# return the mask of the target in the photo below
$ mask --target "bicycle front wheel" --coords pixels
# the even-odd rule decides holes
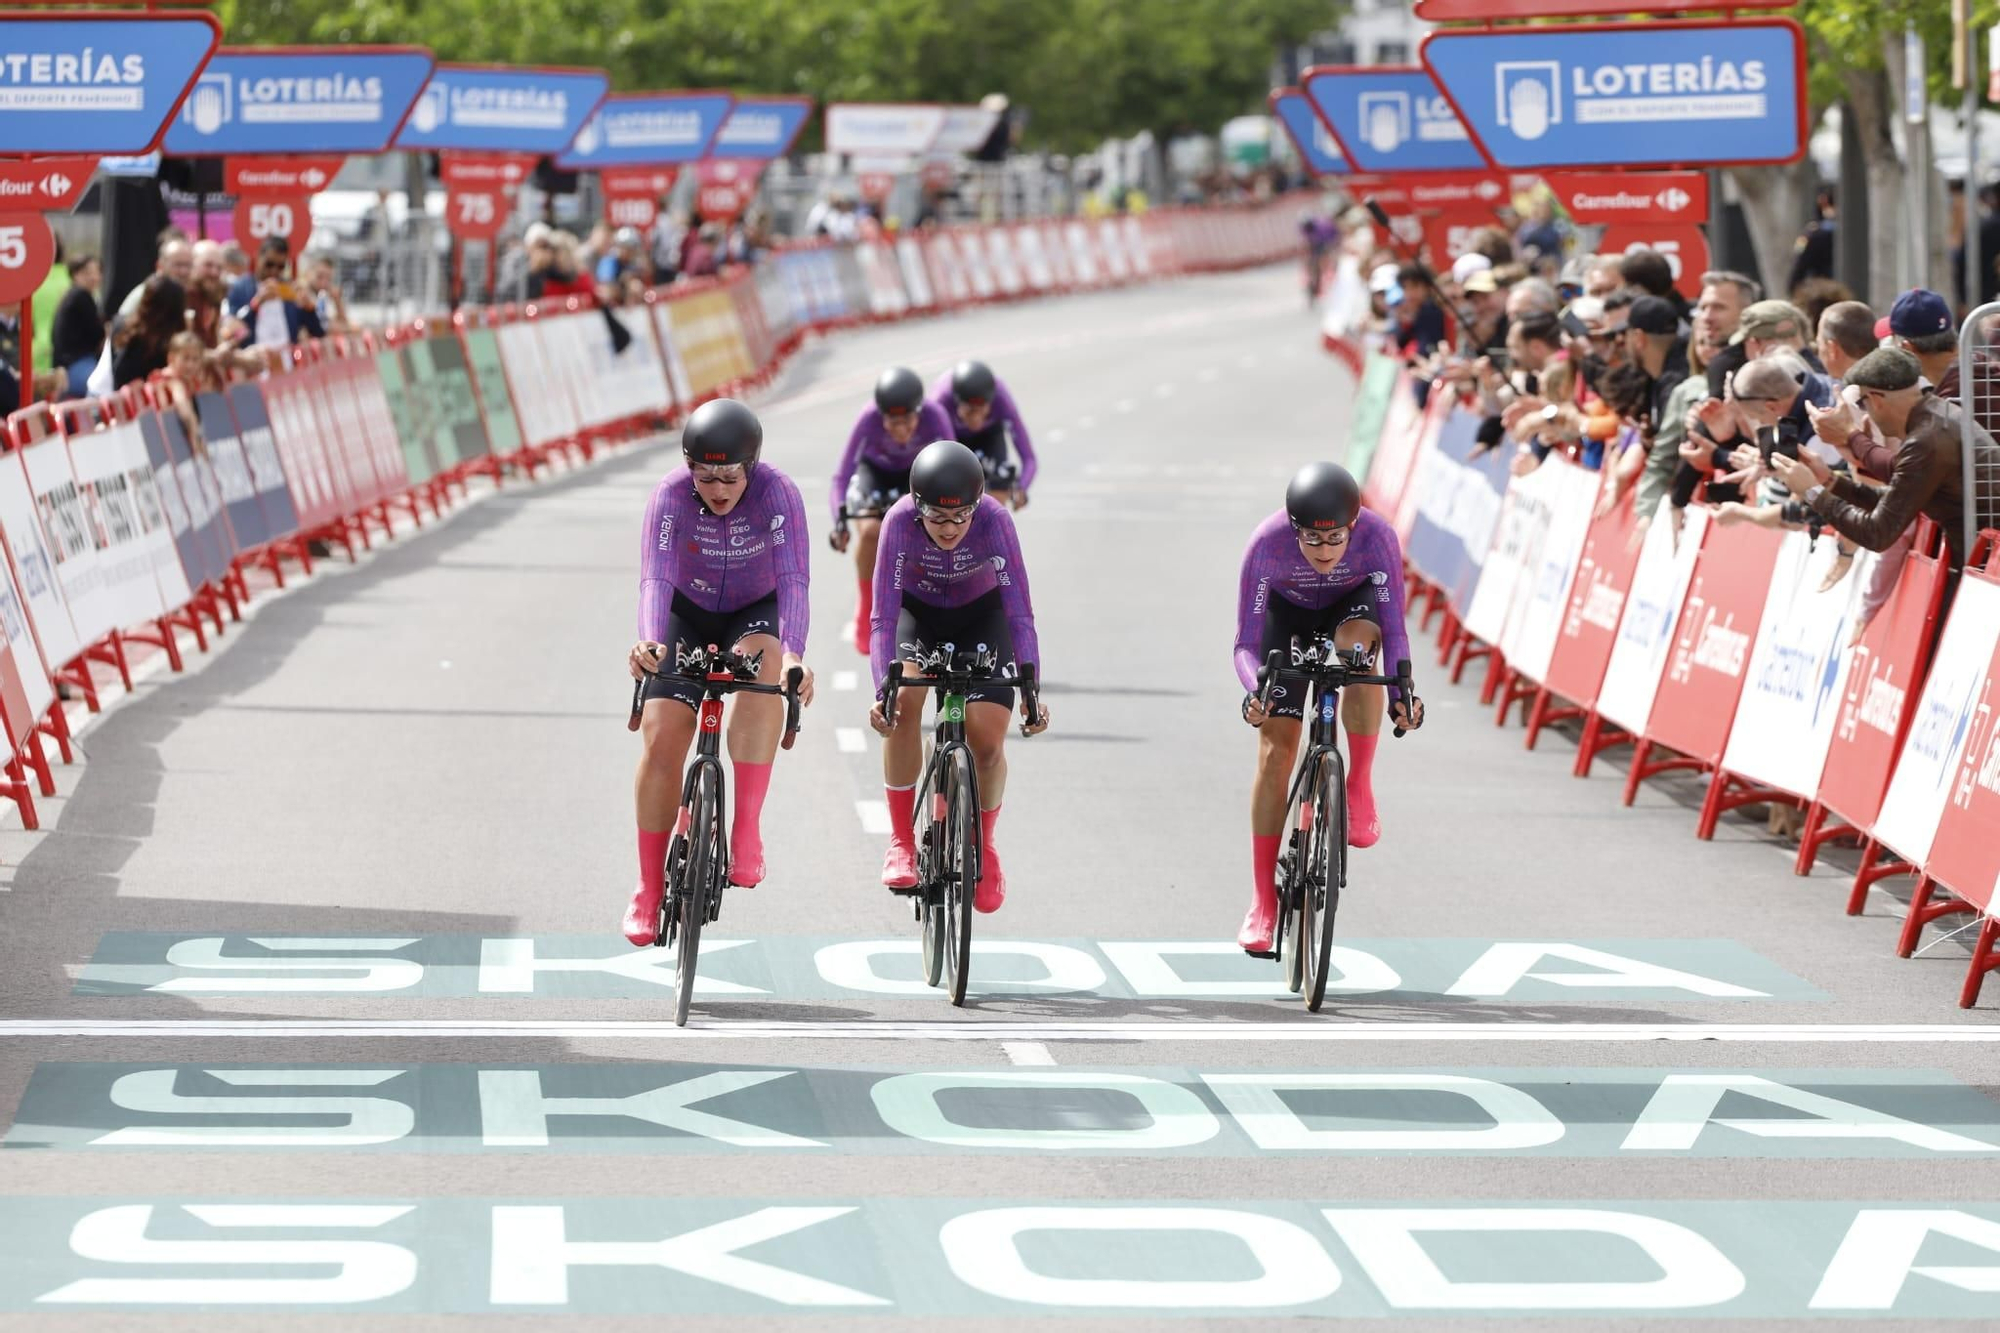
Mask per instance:
[[[970,751],[962,745],[949,752],[945,777],[946,809],[942,841],[944,846],[942,895],[938,908],[946,949],[947,984],[952,1005],[964,1006],[969,978],[973,899],[980,871],[979,802],[977,782]]]
[[[1345,878],[1348,830],[1343,761],[1338,750],[1329,748],[1322,760],[1313,790],[1315,802],[1310,839],[1311,855],[1301,857],[1299,952],[1304,961],[1306,1007],[1311,1013],[1320,1011],[1326,991],[1336,915]]]
[[[700,934],[709,917],[721,867],[721,803],[716,771],[705,764],[696,779],[690,810],[689,847],[679,894],[679,936],[676,955],[676,1025],[685,1027],[697,975]]]

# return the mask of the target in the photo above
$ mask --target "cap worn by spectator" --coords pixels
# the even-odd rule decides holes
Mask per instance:
[[[1762,340],[1796,338],[1802,342],[1810,336],[1804,314],[1789,302],[1775,299],[1755,301],[1743,311],[1738,329],[1730,341],[1734,344],[1753,338]]]
[[[1677,332],[1679,325],[1679,317],[1672,304],[1660,297],[1647,295],[1633,302],[1628,311],[1626,328],[1650,334],[1670,336]]]
[[[523,240],[524,244],[530,247],[550,241],[553,233],[553,228],[545,222],[538,220],[529,224],[524,233]]]
[[[1944,297],[1935,292],[1920,288],[1908,291],[1897,298],[1888,316],[1877,324],[1878,337],[1921,338],[1952,332],[1954,325],[1951,309]]]
[[[1369,289],[1372,293],[1384,293],[1398,285],[1399,267],[1393,263],[1378,265],[1370,274]]]
[[[1462,280],[1461,285],[1464,291],[1471,294],[1491,294],[1500,290],[1496,277],[1490,267],[1476,270]]]
[[[1863,389],[1893,392],[1914,388],[1921,377],[1921,366],[1914,355],[1900,348],[1880,348],[1864,357],[1849,370],[1844,382]]]
[[[1454,263],[1450,271],[1451,279],[1463,285],[1476,273],[1488,271],[1493,267],[1492,260],[1485,255],[1473,251],[1460,256]]]

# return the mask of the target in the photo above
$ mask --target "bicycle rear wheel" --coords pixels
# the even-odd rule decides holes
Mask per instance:
[[[699,943],[703,925],[708,921],[717,887],[714,881],[721,871],[720,802],[715,770],[705,763],[695,779],[688,834],[689,849],[681,882],[679,932],[676,956],[676,1025],[685,1027],[697,975]]]
[[[980,870],[979,805],[977,781],[969,750],[961,745],[950,752],[945,780],[944,874],[939,909],[946,950],[947,982],[952,1005],[964,1006],[969,978],[973,899]]]
[[[1335,922],[1345,875],[1348,829],[1343,760],[1337,749],[1328,749],[1320,764],[1314,787],[1316,803],[1312,825],[1312,857],[1302,858],[1303,872],[1300,879],[1299,953],[1304,961],[1306,1009],[1319,1012],[1326,992]]]

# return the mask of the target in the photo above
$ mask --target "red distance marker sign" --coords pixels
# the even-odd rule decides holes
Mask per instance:
[[[54,263],[55,245],[53,234],[45,218],[39,213],[0,213],[0,305],[29,300],[40,286]]]
[[[702,161],[697,166],[698,193],[697,197],[700,216],[705,220],[734,221],[746,211],[755,195],[762,169],[762,163],[723,159]]]
[[[50,157],[0,161],[0,210],[17,208],[52,211],[67,211],[73,208],[86,191],[98,163],[95,157]]]
[[[1614,223],[1605,227],[1597,247],[1599,254],[1617,255],[1644,248],[1656,250],[1665,257],[1673,273],[1675,289],[1691,300],[1700,298],[1700,277],[1711,265],[1708,241],[1699,226],[1672,223],[1650,224]]]
[[[309,199],[306,195],[258,197],[253,195],[239,198],[234,211],[235,237],[252,251],[265,240],[276,237],[285,241],[293,255],[297,255],[312,228]]]
[[[502,190],[510,194],[517,191],[533,169],[535,158],[526,155],[494,153],[448,152],[440,155],[440,171],[442,180],[448,190],[465,187],[483,190]]]
[[[512,195],[498,186],[461,185],[452,187],[447,193],[446,220],[449,233],[462,240],[493,241],[504,228],[512,211]]]
[[[1710,204],[1707,174],[1699,172],[1663,173],[1609,173],[1551,172],[1545,178],[1557,201],[1576,221],[1587,224],[1625,222],[1698,224],[1708,222]]]
[[[233,157],[225,160],[225,191],[233,195],[290,198],[318,193],[330,185],[346,160],[341,156],[322,156],[279,159],[259,157]]]
[[[609,169],[599,173],[600,185],[604,192],[606,219],[614,227],[632,227],[642,232],[650,230],[658,219],[660,199],[672,190],[678,178],[678,168],[673,167]]]

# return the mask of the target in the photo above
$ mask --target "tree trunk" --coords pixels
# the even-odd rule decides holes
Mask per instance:
[[[1903,63],[1902,32],[1883,34],[1884,68],[1869,70],[1846,68],[1841,71],[1842,83],[1847,92],[1847,108],[1854,118],[1866,165],[1870,223],[1868,291],[1855,294],[1879,310],[1886,310],[1897,292],[1904,259],[1902,248],[1913,222],[1905,193],[1905,164],[1895,144],[1892,124]]]
[[[1810,215],[1813,192],[1814,169],[1809,159],[1787,168],[1732,168],[1728,172],[1757,253],[1758,277],[1768,292],[1780,295],[1791,264],[1794,241]]]

